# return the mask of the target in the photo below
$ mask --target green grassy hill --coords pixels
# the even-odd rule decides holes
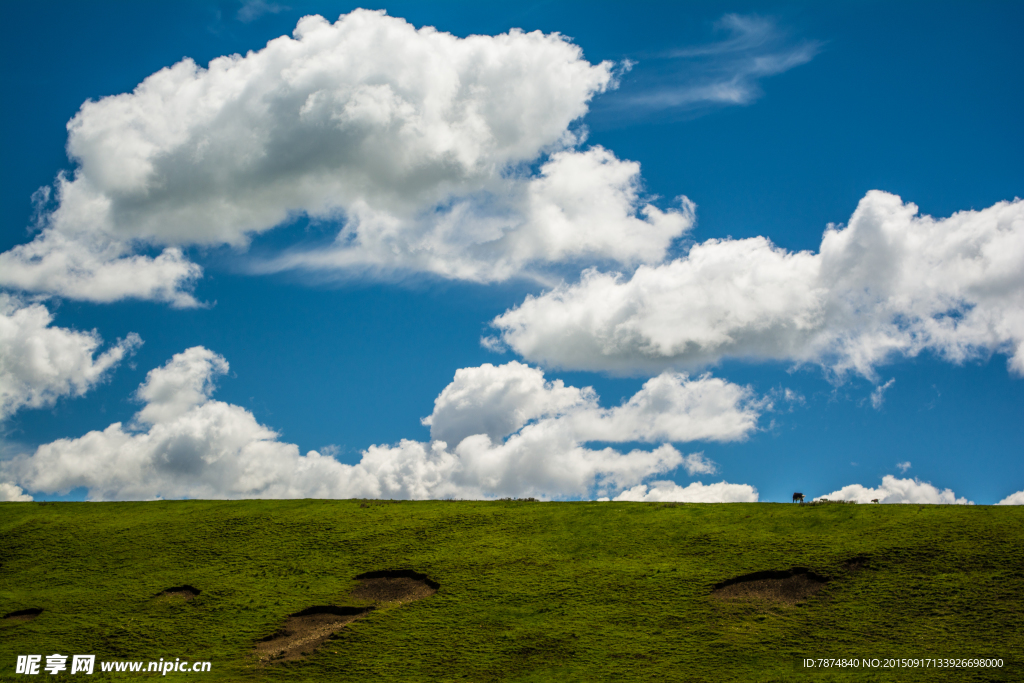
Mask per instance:
[[[36,619],[0,619],[0,680],[135,680],[156,674],[37,675],[15,675],[17,655],[96,654],[98,659],[149,660],[183,658],[212,661],[212,671],[202,674],[167,673],[166,680],[365,681],[768,681],[810,680],[950,681],[1024,680],[1024,508],[980,506],[473,502],[298,501],[95,503],[0,503],[0,614],[42,608]],[[258,665],[255,644],[278,630],[289,616],[316,605],[347,606],[360,573],[388,569],[415,569],[441,585],[436,594],[413,603],[381,607],[347,626],[306,659]],[[750,573],[804,567],[829,581],[802,603],[711,595],[715,585]],[[1003,658],[1003,669],[805,670],[802,658]],[[192,601],[158,594],[183,584],[202,591]]]

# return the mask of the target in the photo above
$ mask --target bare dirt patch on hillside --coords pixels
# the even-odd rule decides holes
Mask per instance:
[[[336,631],[368,613],[373,608],[362,608],[327,606],[315,606],[289,616],[283,628],[256,645],[256,649],[261,661],[284,661],[296,659],[311,652],[328,639]]]
[[[198,589],[189,585],[183,585],[165,589],[159,593],[156,597],[164,597],[178,599],[186,601],[190,601],[196,598],[202,592]]]
[[[436,593],[440,585],[429,579],[426,575],[407,570],[385,570],[362,574],[356,577],[360,584],[349,594],[353,600],[381,603],[403,603],[423,599]]]
[[[39,608],[31,608],[28,609],[11,612],[2,617],[3,620],[21,621],[31,621],[40,615],[44,611]]]
[[[789,570],[756,572],[727,580],[715,585],[711,594],[712,599],[727,601],[739,601],[756,600],[792,604],[803,602],[824,588],[829,579],[805,568],[795,567]]]
[[[354,603],[374,603],[370,606],[357,607],[328,605],[311,607],[289,616],[281,629],[256,645],[256,652],[261,664],[298,659],[312,652],[331,637],[334,633],[366,615],[377,607],[396,606],[422,599],[435,594],[440,586],[425,575],[409,570],[383,570],[362,574],[356,577],[358,585],[348,596]]]
[[[175,586],[171,588],[166,588],[156,595],[160,598],[178,598],[182,600],[195,600],[202,591],[192,586]]]

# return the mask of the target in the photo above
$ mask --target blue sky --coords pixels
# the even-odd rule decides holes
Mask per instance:
[[[2,437],[0,496],[41,500],[176,497],[500,497],[785,501],[793,492],[885,502],[1024,502],[1024,383],[1024,170],[1020,114],[1024,98],[1019,4],[757,3],[393,3],[378,15],[344,3],[40,3],[8,8],[3,28],[3,147],[0,250]]]

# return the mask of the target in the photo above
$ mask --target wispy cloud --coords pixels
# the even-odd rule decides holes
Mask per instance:
[[[876,387],[871,394],[870,399],[872,407],[879,411],[884,403],[884,394],[895,382],[895,378],[891,378],[890,380],[883,384]]]
[[[627,113],[634,118],[639,113],[670,112],[681,114],[717,106],[746,105],[763,95],[760,79],[782,73],[812,60],[821,50],[822,42],[813,40],[793,40],[772,18],[753,15],[726,14],[715,25],[716,32],[727,34],[724,39],[702,45],[676,49],[628,61],[631,75],[623,80],[619,91],[606,97],[598,106],[602,113],[613,118]]]
[[[902,462],[896,464],[896,466],[900,471],[902,473],[906,473],[907,470],[911,468],[911,461],[906,461]]]
[[[777,39],[778,30],[772,19],[755,15],[740,15],[732,13],[723,16],[715,25],[716,31],[727,31],[731,34],[727,39],[703,45],[667,51],[664,55],[670,57],[693,57],[744,52],[764,48]]]
[[[244,23],[249,23],[267,14],[276,14],[290,9],[289,7],[264,0],[247,0],[238,11],[236,15],[237,19]]]

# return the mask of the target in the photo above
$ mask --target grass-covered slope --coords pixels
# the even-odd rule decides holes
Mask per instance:
[[[17,654],[96,654],[98,658],[211,660],[210,674],[166,674],[175,680],[358,681],[644,681],[921,680],[1024,680],[1024,509],[1015,507],[741,504],[690,504],[487,502],[300,501],[96,503],[0,503],[0,615],[40,607],[38,618],[0,620],[0,680],[32,680],[14,673]],[[360,573],[388,569],[415,569],[441,585],[436,594],[416,602],[381,607],[342,629],[306,659],[259,666],[253,654],[256,643],[279,630],[288,616],[315,605],[353,605],[349,595]],[[803,566],[830,580],[818,593],[797,604],[748,598],[721,600],[711,596],[714,585],[744,574]],[[797,661],[816,658],[1003,658],[1003,670],[805,671]],[[157,594],[184,584],[202,591],[192,601]],[[71,680],[129,680],[140,675],[96,673]],[[45,672],[36,679],[61,680]]]

